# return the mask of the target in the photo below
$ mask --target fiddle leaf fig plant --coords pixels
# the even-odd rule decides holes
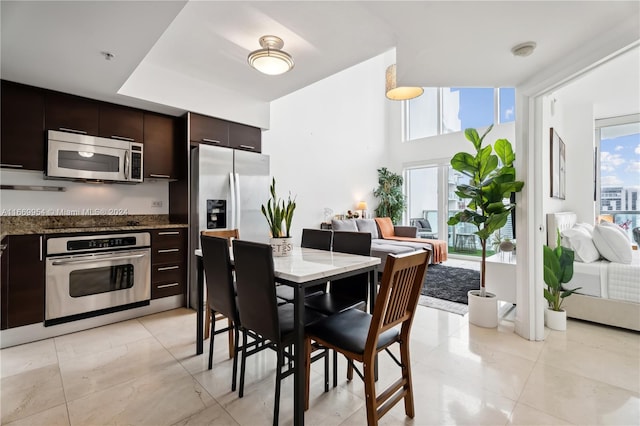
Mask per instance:
[[[286,202],[283,200],[278,198],[276,192],[276,182],[274,177],[270,186],[270,196],[265,207],[264,203],[261,207],[261,210],[267,221],[269,227],[270,233],[273,238],[290,237],[290,230],[293,216],[296,206],[295,197],[292,201],[290,192]]]
[[[561,238],[559,230],[557,232],[557,244],[555,249],[551,249],[548,245],[543,246],[544,280],[548,288],[544,289],[544,296],[548,303],[550,309],[556,311],[563,311],[562,306],[565,297],[567,297],[579,290],[581,287],[570,290],[564,290],[561,284],[567,283],[572,279],[573,273],[574,251],[570,249],[561,246]]]
[[[451,167],[469,178],[469,183],[457,185],[456,195],[461,198],[470,200],[464,210],[458,212],[448,220],[448,225],[454,226],[460,223],[470,223],[476,226],[477,230],[475,234],[479,237],[482,249],[482,255],[480,281],[480,297],[486,297],[485,282],[486,256],[487,241],[491,235],[505,225],[511,211],[515,208],[515,204],[509,201],[512,192],[521,192],[525,182],[515,180],[515,170],[514,166],[515,156],[511,143],[506,139],[497,139],[493,145],[482,146],[485,138],[492,129],[492,124],[481,137],[475,129],[471,128],[465,129],[465,137],[473,144],[475,155],[465,152],[460,152],[454,155],[451,160]]]

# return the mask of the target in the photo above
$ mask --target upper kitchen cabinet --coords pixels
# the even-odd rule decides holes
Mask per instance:
[[[111,104],[101,103],[99,106],[99,132],[98,136],[134,142],[143,143],[144,114],[143,111],[121,106]]]
[[[186,147],[181,144],[176,143],[177,127],[177,119],[173,117],[152,113],[144,113],[144,177],[155,179],[180,179],[187,153]]]
[[[229,142],[231,147],[233,148],[257,152],[261,152],[261,130],[262,129],[236,123],[230,122],[229,125]]]
[[[44,171],[44,152],[45,146],[44,123],[44,95],[42,91],[32,87],[2,80],[0,89],[1,105],[1,134],[0,153],[1,167]]]
[[[229,147],[229,122],[222,120],[194,113],[189,113],[189,121],[190,141],[197,143],[203,143]]]
[[[61,93],[47,93],[45,100],[45,124],[47,130],[58,130],[93,135],[98,135],[99,129],[99,102],[91,100]]]

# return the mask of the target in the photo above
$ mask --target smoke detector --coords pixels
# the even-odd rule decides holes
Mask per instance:
[[[519,44],[515,46],[511,49],[512,54],[515,56],[524,57],[528,56],[532,54],[536,47],[536,43],[531,41]]]

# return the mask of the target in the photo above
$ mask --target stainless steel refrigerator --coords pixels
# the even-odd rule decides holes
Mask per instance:
[[[191,175],[190,222],[191,226],[190,243],[191,266],[189,295],[191,307],[196,307],[196,264],[193,253],[200,245],[199,231],[217,229],[238,229],[240,237],[244,240],[268,242],[269,232],[266,220],[261,212],[261,206],[269,197],[270,173],[269,155],[201,144],[191,150]]]

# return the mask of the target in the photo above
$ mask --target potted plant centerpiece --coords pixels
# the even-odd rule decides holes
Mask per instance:
[[[548,303],[548,307],[545,311],[545,323],[550,329],[562,331],[566,331],[566,311],[562,310],[562,305],[564,298],[569,296],[581,288],[581,287],[569,290],[562,289],[562,284],[567,283],[572,279],[573,273],[574,251],[568,248],[560,246],[561,242],[560,232],[557,230],[557,244],[555,250],[546,245],[543,246],[544,280],[547,286],[544,290],[544,296]]]
[[[267,221],[270,233],[270,244],[272,248],[274,256],[286,256],[290,254],[292,249],[290,230],[294,211],[296,207],[295,199],[291,199],[290,193],[286,202],[278,198],[276,192],[276,182],[274,177],[270,186],[270,197],[266,205],[261,205],[261,210]]]
[[[481,242],[482,254],[480,276],[480,289],[468,291],[469,319],[471,323],[484,327],[496,327],[498,322],[497,313],[497,299],[495,295],[485,291],[486,254],[487,242],[491,235],[506,224],[509,214],[515,207],[515,203],[509,202],[511,193],[521,191],[525,182],[515,180],[515,169],[513,165],[515,155],[511,143],[506,139],[499,139],[494,142],[495,155],[491,145],[482,146],[484,139],[492,129],[492,124],[481,137],[475,128],[465,129],[465,136],[475,147],[475,156],[466,152],[460,152],[454,155],[451,161],[451,167],[469,178],[469,183],[457,185],[456,193],[460,198],[470,200],[464,210],[458,212],[448,220],[448,225],[453,226],[461,222],[474,224],[479,229],[475,233]]]

